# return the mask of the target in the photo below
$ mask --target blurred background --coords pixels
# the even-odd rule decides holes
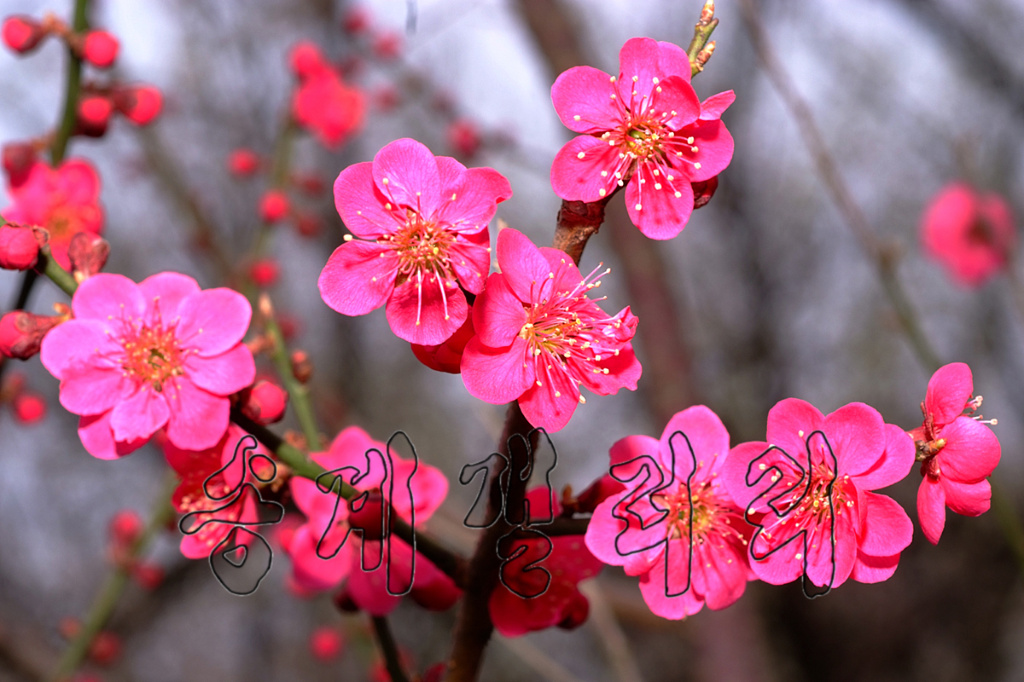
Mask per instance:
[[[843,183],[891,260],[923,331],[943,362],[967,361],[1004,449],[995,479],[1021,514],[1024,381],[1024,321],[1008,276],[974,289],[960,287],[918,246],[921,215],[930,198],[953,179],[1002,196],[1024,216],[1024,4],[1016,0],[826,0],[810,3],[758,1],[745,20],[740,3],[721,2],[716,54],[693,85],[701,98],[732,88],[737,103],[722,117],[737,142],[735,155],[713,199],[674,241],[654,243],[638,237],[616,197],[580,265],[587,272],[602,261],[613,270],[602,282],[608,312],[630,305],[641,320],[635,344],[645,371],[639,391],[589,400],[553,439],[560,459],[553,483],[580,490],[608,469],[608,446],[625,435],[660,434],[669,415],[692,404],[705,403],[723,418],[735,443],[763,438],[767,411],[780,399],[800,396],[827,413],[851,401],[864,401],[907,430],[921,424],[920,408],[931,369],[918,362],[876,274],[807,148],[807,121],[797,121],[763,70],[750,33],[758,24],[815,119]],[[358,5],[327,0],[253,0],[249,2],[103,0],[91,2],[91,24],[111,30],[122,42],[116,78],[155,84],[164,93],[164,114],[147,129],[115,121],[103,139],[73,138],[70,155],[87,157],[100,170],[111,256],[106,269],[139,280],[166,269],[185,272],[207,287],[240,282],[259,221],[257,207],[268,178],[234,176],[225,163],[236,147],[271,155],[295,84],[286,55],[296,41],[311,40],[344,69],[345,82],[364,91],[368,108],[362,129],[333,151],[304,134],[294,142],[292,170],[322,180],[324,191],[291,194],[318,229],[281,223],[268,238],[282,272],[270,295],[295,322],[293,345],[308,352],[316,368],[310,390],[327,436],[356,423],[382,441],[401,428],[454,485],[430,529],[467,554],[476,536],[460,526],[476,491],[456,484],[459,468],[492,452],[505,410],[471,399],[458,376],[431,372],[391,333],[381,310],[358,319],[338,316],[321,303],[315,279],[344,233],[329,192],[337,172],[399,137],[412,137],[471,166],[492,166],[510,179],[515,195],[498,208],[498,217],[541,244],[550,244],[560,200],[549,189],[550,160],[569,137],[550,106],[550,85],[561,70],[583,62],[616,74],[619,46],[636,35],[688,45],[702,3],[697,0],[376,0]],[[754,582],[734,606],[671,623],[648,613],[634,579],[609,566],[587,589],[593,617],[577,631],[556,630],[491,643],[483,680],[1024,680],[1024,610],[1021,571],[993,513],[971,520],[950,513],[940,546],[930,546],[918,530],[893,579],[875,586],[849,582],[822,599],[807,601],[796,583],[782,588]],[[0,680],[41,680],[65,645],[57,626],[65,616],[83,617],[108,573],[106,525],[119,508],[150,513],[167,467],[153,446],[113,463],[91,458],[76,438],[77,419],[58,406],[56,381],[33,359],[7,369],[44,396],[50,409],[44,420],[24,425],[4,405],[0,431]],[[289,560],[279,552],[268,578],[253,597],[233,597],[216,582],[207,564],[182,558],[176,531],[159,537],[153,556],[167,574],[159,590],[128,589],[109,625],[124,645],[120,661],[100,673],[105,680],[362,680],[375,655],[363,618],[338,613],[328,598],[298,599],[285,588]],[[0,52],[0,142],[37,137],[53,127],[61,107],[65,53],[53,40],[27,59]],[[396,637],[419,671],[446,657],[454,612],[429,614],[409,603],[391,616]],[[310,634],[326,624],[347,633],[343,657],[325,664],[309,654]],[[70,2],[0,1],[0,14],[70,14]],[[915,517],[916,473],[888,491]],[[41,281],[29,307],[42,314],[64,295]],[[21,276],[0,271],[0,307],[15,300]],[[354,10],[365,13],[365,29],[342,28]]]

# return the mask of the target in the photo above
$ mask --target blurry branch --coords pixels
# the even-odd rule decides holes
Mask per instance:
[[[403,670],[398,649],[386,617],[382,616],[371,616],[373,631],[380,650],[384,658],[386,668],[392,682],[409,682],[409,677]]]
[[[283,191],[287,188],[292,158],[292,149],[298,129],[289,109],[282,116],[279,131],[275,141],[271,164],[271,170],[267,191],[274,190]],[[273,225],[262,220],[248,257],[255,259],[260,257],[266,249]]]
[[[174,516],[174,509],[170,501],[174,489],[179,481],[173,474],[168,476],[167,482],[159,491],[149,522],[124,559],[120,561],[108,578],[95,600],[86,619],[60,659],[52,675],[48,679],[52,682],[61,682],[70,678],[82,663],[94,639],[104,627],[111,616],[128,584],[134,561],[144,553],[158,532],[163,529]]]
[[[709,41],[711,35],[719,23],[719,19],[714,17],[715,7],[714,0],[706,0],[699,19],[695,26],[693,39],[687,49],[687,54],[691,63],[691,76],[701,72],[715,50],[715,41]]]
[[[758,61],[792,116],[832,199],[863,250],[875,267],[884,290],[918,359],[929,373],[934,372],[941,364],[935,351],[921,329],[912,305],[898,277],[896,252],[880,242],[842,177],[807,102],[801,96],[791,81],[768,38],[755,0],[742,0],[743,15]]]
[[[148,127],[138,128],[137,134],[147,165],[182,212],[188,215],[191,219],[193,230],[192,240],[195,246],[210,257],[223,283],[230,285],[233,280],[233,269],[232,264],[217,241],[215,228],[207,219],[184,179],[182,172],[170,155],[157,132]]]
[[[68,59],[68,68],[65,92],[61,118],[50,147],[51,165],[58,166],[64,159],[69,140],[73,132],[77,117],[77,109],[81,83],[82,60],[69,45],[67,49]],[[87,13],[88,9],[88,0],[76,0],[73,12],[72,25],[72,30],[77,33],[83,33],[88,27]]]

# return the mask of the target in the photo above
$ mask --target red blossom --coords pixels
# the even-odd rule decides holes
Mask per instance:
[[[240,400],[242,412],[252,420],[264,425],[279,421],[283,417],[288,401],[288,394],[283,388],[273,382],[265,380],[259,380],[250,388],[243,391]]]
[[[458,155],[471,159],[479,152],[482,142],[479,127],[472,121],[468,119],[458,119],[449,125],[447,132],[448,142]]]
[[[460,373],[469,392],[477,398],[497,405],[516,400],[530,424],[555,432],[567,424],[579,403],[585,402],[579,388],[585,387],[599,395],[612,395],[622,388],[635,390],[642,370],[630,344],[638,322],[627,307],[611,317],[586,295],[600,283],[596,271],[584,278],[568,255],[558,249],[537,247],[524,235],[512,229],[500,230],[496,254],[501,272],[489,275],[486,287],[473,306],[475,334],[464,350]]]
[[[646,38],[635,38],[627,41],[620,51],[620,71],[617,77],[588,66],[573,67],[560,75],[552,87],[551,96],[558,115],[567,127],[579,134],[558,152],[551,169],[551,183],[556,194],[564,199],[595,202],[611,194],[618,187],[625,186],[626,206],[632,221],[647,237],[666,240],[677,235],[685,227],[696,201],[691,183],[707,181],[727,167],[733,155],[733,139],[719,118],[735,98],[731,90],[700,102],[690,84],[691,65],[685,52],[675,45]]]
[[[923,215],[921,226],[921,239],[926,252],[941,263],[955,280],[966,286],[979,286],[1006,267],[1010,255],[1016,243],[1016,231],[1013,217],[1006,201],[998,194],[982,194],[963,183],[952,183],[939,192],[930,202]]]
[[[973,379],[970,368],[965,363],[951,363],[937,370],[929,381],[925,400],[921,405],[925,423],[910,432],[917,445],[917,460],[921,462],[922,481],[918,491],[917,506],[920,526],[925,537],[934,544],[938,542],[944,529],[946,508],[965,516],[977,516],[987,511],[991,503],[991,488],[987,478],[998,464],[1001,456],[1001,445],[987,424],[994,424],[995,420],[984,422],[975,413],[982,401],[980,396],[972,399]]]
[[[328,148],[335,149],[361,127],[365,111],[365,98],[360,90],[346,85],[337,71],[329,65],[301,80],[292,97],[292,114],[297,124],[308,129]]]
[[[23,183],[8,186],[12,204],[3,211],[4,218],[11,222],[42,227],[48,232],[51,250],[56,262],[66,269],[70,267],[67,252],[72,237],[79,232],[101,233],[103,225],[103,212],[99,203],[100,183],[98,174],[86,160],[71,158],[55,169],[40,161],[35,163]]]
[[[104,30],[91,30],[86,34],[82,44],[82,56],[86,61],[99,68],[109,68],[115,61],[119,51],[119,43],[116,37]]]
[[[163,97],[161,91],[153,85],[134,85],[116,89],[113,94],[114,107],[131,122],[138,126],[144,126],[150,123],[161,113],[163,105]]]
[[[311,634],[309,644],[312,655],[318,660],[325,663],[331,662],[339,657],[343,649],[345,641],[343,635],[337,628],[328,626],[320,626]]]
[[[746,548],[754,529],[745,522],[742,509],[735,503],[721,477],[729,450],[729,435],[719,418],[705,406],[694,406],[672,416],[659,440],[644,435],[629,436],[616,442],[610,450],[612,473],[619,482],[629,482],[597,505],[586,533],[587,546],[604,563],[624,566],[626,574],[640,577],[640,591],[652,612],[665,618],[680,619],[698,612],[706,605],[715,611],[729,606],[743,594],[747,582],[754,577],[747,563]],[[663,481],[655,493],[636,484],[646,468],[653,481]]]
[[[739,444],[730,451],[722,475],[731,496],[760,527],[750,542],[751,568],[759,578],[774,585],[791,582],[803,574],[815,586],[833,588],[850,579],[864,583],[880,582],[894,575],[901,552],[912,542],[913,526],[905,511],[891,498],[870,491],[894,484],[905,477],[914,463],[914,442],[897,426],[885,424],[877,411],[863,403],[851,403],[826,416],[807,402],[792,398],[777,403],[768,414],[766,441]]]
[[[45,417],[47,410],[47,404],[45,399],[41,394],[25,390],[18,393],[12,400],[12,408],[15,418],[20,422],[26,424],[32,424],[40,421]]]
[[[47,34],[42,25],[32,17],[24,15],[14,15],[5,17],[2,28],[2,40],[15,53],[24,54],[29,52],[39,45],[42,40]]]
[[[268,190],[261,198],[259,206],[259,214],[262,221],[272,224],[278,222],[286,217],[290,209],[290,202],[286,193],[280,190]]]
[[[265,288],[270,287],[277,283],[280,275],[280,266],[277,260],[272,258],[262,258],[252,263],[249,268],[249,274],[251,279],[258,287]]]
[[[157,274],[138,284],[120,275],[100,273],[80,284],[72,300],[73,319],[51,330],[43,340],[40,357],[47,370],[60,380],[60,402],[68,411],[80,415],[79,434],[87,451],[103,460],[124,456],[144,444],[155,432],[166,426],[168,440],[177,447],[200,450],[214,446],[227,431],[230,405],[229,396],[251,384],[256,373],[252,354],[242,342],[251,318],[251,306],[241,294],[225,288],[202,290],[192,277],[170,272]]]
[[[459,329],[448,339],[440,344],[430,345],[411,344],[412,352],[419,361],[426,366],[437,371],[456,374],[460,373],[462,356],[466,345],[475,334],[471,306],[465,321]]]
[[[346,226],[358,239],[346,241],[332,253],[317,282],[323,299],[333,310],[346,315],[362,315],[386,304],[388,321],[395,334],[408,342],[425,345],[438,345],[452,336],[466,320],[469,307],[463,290],[480,294],[489,265],[489,237],[487,226],[498,204],[512,195],[508,180],[491,168],[467,168],[450,157],[435,157],[423,144],[411,139],[401,139],[384,146],[372,161],[349,166],[338,177],[334,186],[335,205]]]
[[[239,148],[232,151],[228,158],[227,163],[228,170],[233,174],[239,176],[247,176],[255,174],[259,170],[261,163],[260,157],[252,150],[245,148]]]

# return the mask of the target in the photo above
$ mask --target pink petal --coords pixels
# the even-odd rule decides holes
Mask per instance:
[[[720,118],[725,111],[735,100],[735,94],[732,89],[709,97],[701,103],[701,109],[700,120],[712,120]]]
[[[130,397],[118,403],[111,412],[110,424],[116,441],[125,442],[140,439],[147,439],[167,423],[169,412],[165,396],[145,385]]]
[[[677,76],[682,78],[689,83],[691,79],[692,68],[687,53],[679,46],[673,43],[662,41],[658,41],[659,53],[659,67],[661,72],[668,76]]]
[[[807,578],[813,584],[819,587],[836,588],[849,578],[857,558],[857,539],[856,535],[857,515],[837,506],[835,510],[835,538],[831,537],[829,517],[814,526],[814,532],[810,534],[808,545]]]
[[[887,434],[883,420],[878,411],[862,403],[851,403],[840,408],[826,417],[824,431],[838,463],[838,474],[854,476],[876,467],[885,452]]]
[[[440,189],[440,176],[436,159],[426,146],[415,140],[408,138],[402,138],[386,145],[376,155],[372,164],[372,174],[375,186],[394,203],[414,210],[422,216],[434,216],[441,203]]]
[[[442,343],[452,336],[465,321],[468,313],[468,305],[461,289],[452,282],[445,282],[430,273],[420,283],[414,275],[400,285],[395,287],[386,307],[387,318],[392,330],[398,337],[410,342],[425,345],[434,345]]]
[[[662,240],[670,239],[676,236],[684,229],[693,210],[694,201],[692,187],[684,178],[670,183],[662,178],[654,176],[651,164],[641,163],[626,187],[625,196],[627,211],[631,220],[647,238]]]
[[[428,520],[444,501],[448,492],[448,481],[442,472],[433,466],[420,462],[414,475],[412,471],[413,461],[401,459],[394,463],[394,486],[395,493],[391,501],[392,505],[402,518],[407,521],[412,521],[411,511],[415,509],[415,523],[419,524]]]
[[[98,199],[100,191],[100,179],[92,165],[85,160],[76,158],[65,161],[56,171],[56,178],[55,189],[64,195],[68,204],[77,205],[95,203]]]
[[[494,216],[497,204],[512,197],[512,190],[508,180],[498,172],[490,168],[474,168],[465,171],[457,183],[443,187],[443,200],[435,217],[439,222],[448,224],[460,232],[477,232],[480,228],[484,228]]]
[[[875,557],[859,553],[850,576],[853,580],[863,583],[877,583],[889,579],[895,572],[898,566],[899,554],[888,557]]]
[[[354,563],[353,557],[359,545],[350,538],[333,558],[325,559],[317,554],[317,544],[320,538],[312,533],[307,526],[302,526],[296,531],[288,550],[293,563],[293,571],[296,581],[306,589],[327,590],[338,586],[349,574]],[[323,556],[329,556],[326,551]]]
[[[329,307],[342,314],[353,316],[365,314],[383,305],[393,292],[398,264],[398,259],[392,251],[373,242],[354,240],[342,244],[331,254],[319,277],[318,286],[322,298]]]
[[[176,272],[164,272],[149,277],[138,284],[141,295],[149,310],[149,323],[154,324],[160,321],[171,323],[178,317],[181,312],[179,308],[183,300],[191,294],[198,293],[201,289],[197,282],[192,278]]]
[[[180,306],[180,320],[177,327],[176,335],[183,347],[195,349],[201,357],[210,357],[224,353],[242,341],[248,329],[252,313],[251,305],[242,294],[227,288],[216,288],[199,291],[189,295],[182,300]]]
[[[504,274],[492,273],[487,279],[485,290],[476,300],[473,307],[473,326],[482,344],[494,348],[506,347],[516,339],[527,318],[523,303],[512,291]]]
[[[961,415],[973,391],[973,378],[969,366],[964,363],[957,362],[945,365],[935,372],[929,382],[926,395],[925,406],[927,413],[931,415],[936,425],[941,427],[954,421]]]
[[[621,388],[636,390],[640,378],[642,374],[642,368],[630,344],[626,344],[619,351],[618,355],[611,355],[596,363],[596,367],[600,369],[608,369],[608,374],[600,373],[591,373],[586,376],[586,380],[583,385],[598,395],[611,395],[615,393]]]
[[[648,572],[641,577],[640,588],[644,600],[652,612],[664,618],[677,620],[696,613],[703,609],[704,599],[693,588],[693,575],[689,573],[688,542],[677,540],[669,543],[669,555],[665,557]]]
[[[123,355],[123,349],[110,335],[108,325],[104,322],[92,319],[78,320],[73,319],[56,326],[45,335],[41,343],[40,358],[44,367],[58,379],[63,379],[67,367],[77,367],[79,372],[84,371],[86,366],[99,370],[107,370],[121,372],[120,363],[115,359]]]
[[[697,463],[702,465],[698,469],[706,473],[712,469],[720,456],[723,460],[729,452],[729,435],[719,417],[706,406],[698,404],[674,415],[667,424],[660,441],[661,453],[668,453],[670,444],[675,445],[675,471],[677,479],[681,482],[685,482]],[[671,438],[677,432],[681,432],[688,440],[697,462],[691,460],[690,451],[679,437]],[[704,476],[699,480],[706,480]]]
[[[611,96],[615,91],[609,74],[589,66],[579,66],[568,69],[558,76],[551,89],[551,96],[554,107],[564,125],[574,132],[587,134],[613,130],[622,122],[623,116]]]
[[[493,349],[483,345],[477,336],[468,342],[464,351],[461,366],[461,376],[470,394],[480,399],[493,404],[503,404],[517,399],[534,383],[534,365],[527,362],[527,346],[525,341],[517,336],[511,346],[504,349]]]
[[[1001,459],[1001,446],[997,438],[988,426],[968,417],[958,417],[942,429],[940,436],[946,440],[946,444],[936,457],[941,471],[941,478],[964,482],[974,482],[990,475]]]
[[[991,487],[989,481],[984,479],[975,483],[961,483],[943,477],[941,484],[945,497],[945,504],[956,513],[967,516],[977,516],[988,511],[991,504]]]
[[[806,440],[815,431],[819,431],[825,429],[825,419],[819,411],[807,402],[799,399],[791,398],[779,402],[768,413],[766,442],[779,446],[806,468],[807,447]],[[837,447],[832,442],[832,448]]]
[[[602,502],[596,507],[588,524],[584,540],[589,551],[602,562],[609,565],[624,565],[627,557],[617,549],[617,537],[628,527],[625,522],[615,517],[612,513],[620,501],[620,496],[612,496]]]
[[[693,587],[697,594],[701,595],[709,608],[715,610],[726,608],[741,597],[748,581],[747,560],[743,546],[739,548],[731,544],[720,545],[705,542],[694,547]]]
[[[701,113],[701,102],[687,80],[678,76],[670,76],[659,81],[658,88],[652,96],[650,102],[651,108],[657,112],[674,112],[674,114],[666,123],[672,130],[677,130],[698,120]]]
[[[855,483],[858,489],[864,491],[882,488],[893,484],[905,478],[913,467],[916,450],[913,439],[899,427],[891,424],[885,424],[885,434],[886,438],[884,454],[871,468],[855,476]]]
[[[463,234],[459,240],[453,245],[449,253],[450,264],[463,288],[472,293],[479,294],[484,290],[486,279],[490,265],[490,234],[485,228],[476,233]]]
[[[384,207],[389,201],[375,186],[372,171],[372,164],[367,162],[352,165],[343,170],[335,181],[333,190],[336,208],[346,227],[356,236],[366,239],[375,239],[382,236],[394,233],[404,221],[399,219],[396,205],[390,211]]]
[[[612,193],[617,182],[615,174],[622,167],[628,167],[619,157],[620,149],[597,137],[589,136],[578,136],[564,145],[556,155],[551,168],[550,179],[553,191],[563,199],[574,201],[595,202]]]
[[[400,584],[403,573],[397,550],[398,545],[405,545],[400,541],[393,541],[391,561],[387,561],[387,554],[377,570],[353,570],[348,581],[348,591],[353,600],[360,608],[375,616],[384,616],[391,612],[399,603],[401,598],[388,593],[388,571],[392,572],[391,587],[393,592],[399,592],[409,586]],[[363,542],[363,551],[366,561],[372,564],[377,554],[378,542]]]
[[[753,461],[759,457],[768,448],[768,444],[763,442],[746,442],[733,447],[730,451],[720,469],[720,479],[731,497],[739,508],[754,511],[764,511],[765,505],[761,502],[754,503],[757,492],[768,487],[767,482],[755,483],[759,475],[763,473],[752,466]],[[748,485],[748,470],[750,475],[750,482]]]
[[[365,453],[374,448],[383,450],[386,445],[371,438],[367,432],[357,426],[351,426],[342,430],[332,441],[327,453],[313,453],[312,458],[327,469],[334,469],[344,466],[361,466],[365,461]],[[376,472],[371,477],[379,477]]]
[[[130,318],[142,317],[146,309],[146,304],[137,284],[126,277],[116,274],[100,273],[88,279],[79,286],[72,300],[72,308],[75,319],[93,318],[105,322],[111,319],[114,323]]]
[[[918,490],[917,501],[918,520],[924,535],[932,544],[937,544],[942,534],[945,522],[945,492],[942,485],[937,480],[925,475]]]
[[[909,546],[913,533],[913,526],[907,514],[897,502],[889,497],[869,492],[863,492],[861,496],[861,504],[865,505],[863,512],[864,520],[859,543],[859,551],[870,556],[885,557],[897,555]]]
[[[148,441],[142,440],[127,442],[115,442],[110,423],[110,411],[96,416],[83,416],[79,422],[78,434],[86,451],[95,457],[105,460],[113,460],[124,456],[143,446]]]
[[[659,440],[643,435],[632,435],[623,438],[613,444],[609,451],[611,466],[619,465],[646,455],[660,461],[661,444]],[[623,474],[619,474],[620,479]]]
[[[522,233],[510,228],[500,230],[497,241],[497,259],[501,272],[514,295],[521,301],[528,304],[539,300],[540,291],[550,277],[551,268],[539,249]]]
[[[718,120],[712,121],[700,121],[684,128],[676,133],[677,138],[681,136],[694,136],[694,146],[698,147],[698,152],[687,156],[690,161],[702,164],[699,169],[687,164],[686,173],[690,180],[696,182],[707,180],[718,175],[728,167],[734,152],[734,140],[724,124]]]
[[[214,395],[227,396],[251,385],[255,378],[255,365],[251,351],[243,344],[239,343],[227,352],[211,357],[204,357],[197,355],[189,355],[186,359],[184,365],[188,378],[197,386]]]
[[[200,450],[212,447],[221,439],[227,430],[229,419],[230,403],[227,398],[213,395],[197,387],[188,379],[183,377],[178,379],[173,387],[165,384],[164,391],[171,391],[166,398],[170,409],[167,431],[167,438],[176,446],[183,449]]]
[[[631,38],[624,44],[619,53],[620,63],[619,89],[620,97],[628,94],[631,85],[638,100],[649,96],[653,90],[655,85],[654,78],[661,78],[665,76],[660,67],[661,48],[658,42],[651,38]],[[666,53],[667,61],[673,62],[671,53]],[[636,80],[630,83],[635,76]]]
[[[519,398],[519,405],[528,421],[534,426],[542,427],[550,433],[558,431],[569,422],[579,402],[580,393],[566,372],[560,368],[549,366],[549,371],[538,375],[541,386],[535,384],[527,389]]]

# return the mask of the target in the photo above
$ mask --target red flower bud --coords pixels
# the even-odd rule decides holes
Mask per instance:
[[[130,509],[122,509],[115,513],[108,524],[108,532],[112,543],[121,546],[126,546],[135,543],[143,532],[144,524],[138,513]]]
[[[20,422],[24,424],[32,424],[41,420],[45,417],[47,407],[45,399],[42,395],[33,392],[23,391],[15,396],[12,402],[12,407],[15,418]]]
[[[586,597],[577,590],[572,593],[569,603],[563,609],[564,619],[557,624],[558,628],[569,630],[577,628],[585,622],[589,614],[589,603]]]
[[[46,35],[41,24],[31,17],[23,15],[14,15],[5,18],[2,29],[3,42],[13,51],[20,54],[24,54],[34,49]]]
[[[262,288],[273,286],[278,281],[280,272],[280,267],[277,261],[271,258],[263,258],[252,263],[249,268],[249,276],[256,285]]]
[[[76,133],[90,137],[100,137],[104,135],[108,127],[113,110],[113,103],[106,96],[95,94],[82,96],[78,104]]]
[[[31,228],[8,224],[0,227],[0,269],[25,270],[34,266],[37,261],[40,244],[39,240]]]
[[[295,227],[299,234],[304,237],[314,237],[319,234],[322,226],[319,217],[315,214],[302,212],[296,215],[295,220]]]
[[[88,62],[99,68],[109,68],[116,59],[119,49],[119,41],[111,34],[102,30],[91,30],[85,36],[82,48],[82,58]]]
[[[299,80],[304,80],[330,67],[318,46],[308,41],[301,41],[293,46],[288,56],[289,66]]]
[[[467,119],[458,119],[449,126],[447,133],[448,142],[457,153],[467,159],[471,159],[479,152],[482,142],[478,128],[475,123]]]
[[[275,223],[281,220],[288,214],[290,207],[290,203],[286,194],[279,190],[270,190],[265,192],[260,202],[259,209],[259,213],[262,220],[266,223]]]
[[[401,52],[402,46],[402,40],[401,35],[393,31],[387,31],[377,34],[374,38],[372,48],[377,57],[383,60],[390,60],[398,57]]]
[[[340,632],[336,628],[325,626],[316,629],[312,634],[310,638],[310,651],[316,659],[322,662],[329,662],[337,658],[340,654],[343,648],[344,640]]]
[[[108,631],[103,631],[98,634],[90,646],[88,655],[90,659],[98,665],[105,666],[113,664],[120,656],[122,648],[120,637]]]
[[[160,90],[154,86],[148,85],[137,85],[119,89],[114,93],[114,104],[118,111],[124,115],[129,121],[139,126],[145,126],[152,122],[162,111],[163,99]]]
[[[231,152],[228,158],[228,168],[231,173],[238,176],[248,176],[256,173],[260,166],[260,157],[250,149],[240,148]]]
[[[243,393],[241,410],[244,414],[255,422],[265,425],[279,421],[283,417],[287,405],[288,395],[281,387],[274,383],[264,380],[259,380],[249,389]]]
[[[441,344],[433,346],[410,344],[414,354],[419,361],[428,367],[437,371],[457,374],[461,373],[461,359],[466,345],[475,334],[472,316],[472,309],[471,307],[466,320],[462,325],[450,338]]]
[[[716,190],[718,185],[718,176],[714,176],[706,181],[691,183],[694,195],[694,209],[698,209],[703,207],[710,201]]]
[[[298,174],[293,175],[292,182],[298,189],[306,194],[314,197],[323,193],[326,187],[322,178],[316,175],[308,173]]]
[[[110,247],[109,243],[97,234],[89,232],[79,232],[72,238],[68,248],[68,255],[73,275],[79,284],[101,271],[105,264],[109,255]]]
[[[311,379],[313,368],[312,362],[307,353],[301,350],[294,350],[291,355],[291,366],[293,374],[299,382],[305,384]]]
[[[12,188],[17,188],[25,181],[37,157],[36,149],[32,144],[23,142],[17,142],[4,145],[2,151],[2,163],[9,179],[9,183]]]
[[[351,35],[357,35],[367,30],[370,25],[370,14],[366,8],[359,6],[350,6],[343,15],[341,25],[343,30]]]
[[[4,315],[0,320],[0,353],[8,357],[26,360],[39,352],[43,337],[54,327],[67,319],[68,315],[46,316],[37,315],[21,310],[15,310]]]
[[[150,563],[139,563],[132,569],[132,576],[135,580],[142,588],[150,591],[158,588],[165,578],[165,572],[163,568],[156,564]]]

